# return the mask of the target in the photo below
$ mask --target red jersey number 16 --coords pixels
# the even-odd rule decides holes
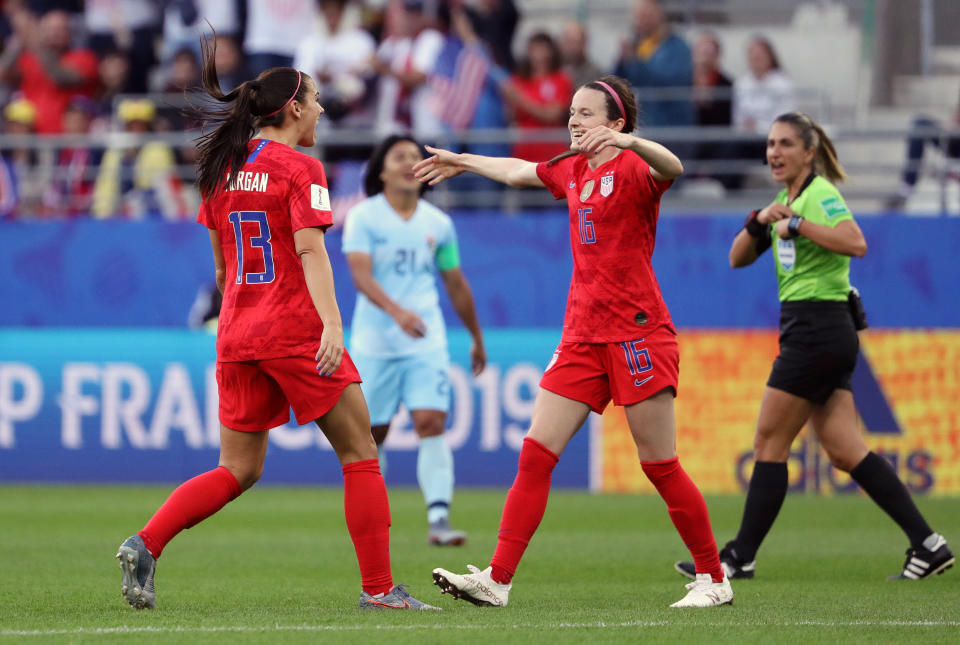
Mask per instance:
[[[592,212],[592,208],[580,208],[578,211],[579,231],[581,244],[592,244],[596,242],[596,238],[593,221],[587,218]]]

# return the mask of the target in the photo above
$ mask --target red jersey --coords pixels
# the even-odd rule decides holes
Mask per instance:
[[[293,232],[308,227],[328,228],[333,221],[325,175],[321,162],[281,143],[263,139],[250,141],[250,157],[229,188],[202,203],[197,220],[218,233],[226,265],[226,278],[217,336],[217,355],[220,362],[259,360],[303,355],[319,348],[323,325],[307,290],[301,262],[295,248]]]
[[[82,86],[62,87],[57,84],[34,53],[30,51],[23,52],[16,63],[22,78],[20,89],[26,99],[33,103],[37,111],[35,127],[37,133],[62,133],[62,116],[72,98],[77,95],[92,97],[96,89],[98,81],[98,59],[92,51],[85,49],[73,49],[59,56],[59,64],[78,73],[83,79]]]
[[[675,333],[668,310],[663,300],[651,264],[661,194],[672,184],[672,180],[656,181],[650,173],[650,166],[634,152],[622,151],[613,159],[591,170],[585,157],[579,154],[562,160],[551,166],[544,163],[537,164],[537,175],[557,199],[567,198],[569,207],[571,245],[574,265],[564,321],[563,340],[594,343],[620,342],[639,338],[661,326],[666,326]]]
[[[527,78],[516,75],[511,79],[515,87],[528,98],[538,105],[548,105],[559,101],[565,108],[569,105],[573,90],[572,82],[564,71],[559,70],[551,74],[532,78]],[[534,162],[546,161],[569,149],[569,143],[531,142],[515,143],[511,156]],[[529,130],[564,127],[565,121],[555,124],[545,124],[523,109],[517,108],[515,117],[516,124],[520,129]]]

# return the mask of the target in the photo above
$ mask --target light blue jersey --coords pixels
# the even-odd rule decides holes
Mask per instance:
[[[373,277],[390,297],[402,307],[418,314],[428,329],[424,338],[414,338],[405,333],[388,314],[374,304],[362,292],[358,295],[351,328],[350,353],[380,358],[394,358],[438,350],[446,352],[447,345],[444,322],[439,304],[435,275],[437,267],[445,270],[455,268],[458,263],[455,232],[451,218],[433,205],[421,198],[410,220],[403,220],[380,193],[363,201],[351,209],[346,216],[342,241],[343,253],[360,252],[371,256]]]

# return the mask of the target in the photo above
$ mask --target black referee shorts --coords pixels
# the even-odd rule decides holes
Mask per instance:
[[[779,354],[774,363],[767,385],[819,404],[825,403],[836,389],[851,390],[851,377],[856,364],[859,348],[859,340],[847,302],[819,301],[794,301],[782,303],[780,321]]]

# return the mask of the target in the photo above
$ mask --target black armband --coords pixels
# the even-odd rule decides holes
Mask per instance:
[[[747,216],[743,227],[750,236],[756,238],[761,236],[763,229],[763,225],[758,221],[757,217],[759,213],[759,210],[754,210]]]
[[[798,215],[794,215],[790,217],[788,224],[788,231],[790,239],[797,237],[799,234],[799,227],[804,218]]]

